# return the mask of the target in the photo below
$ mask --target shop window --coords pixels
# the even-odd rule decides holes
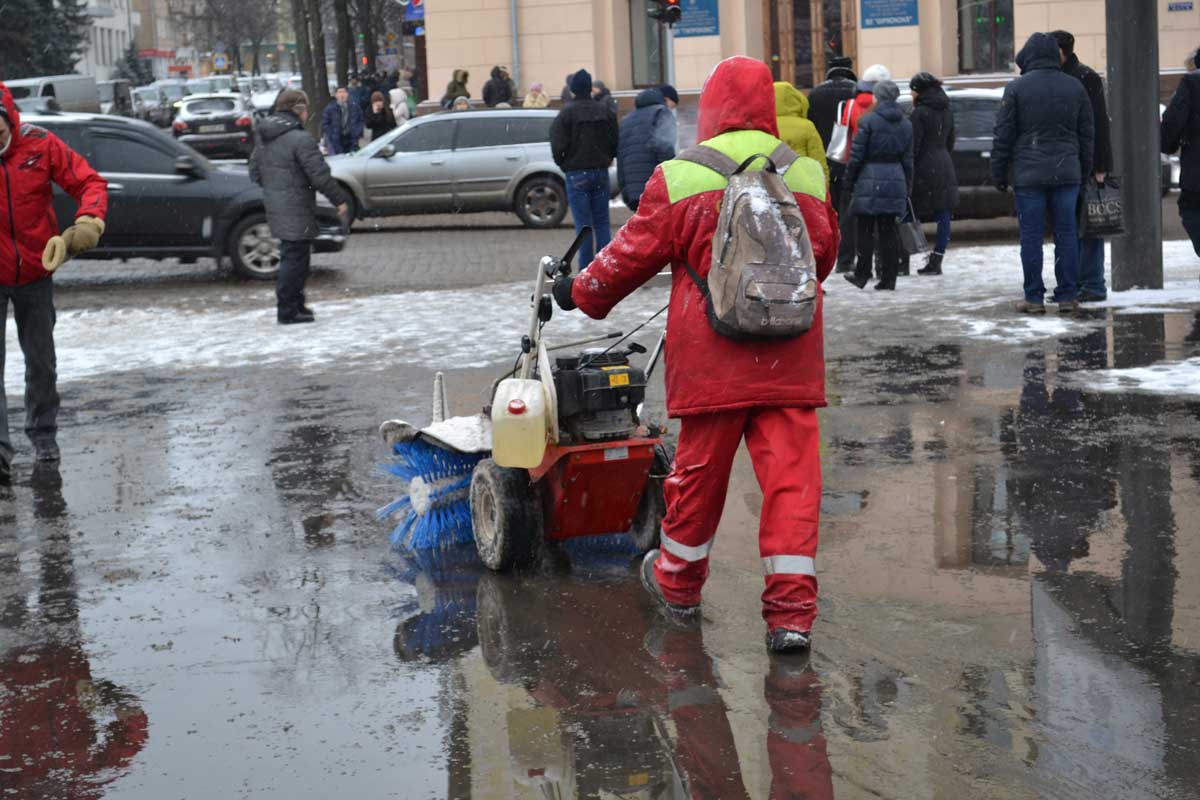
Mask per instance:
[[[963,73],[996,72],[1008,71],[1014,57],[1013,0],[958,0],[959,30],[959,70]]]

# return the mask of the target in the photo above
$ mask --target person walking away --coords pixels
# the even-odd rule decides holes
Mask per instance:
[[[322,116],[322,131],[327,153],[333,155],[355,152],[363,135],[364,127],[363,113],[359,106],[352,101],[348,88],[340,87],[335,92],[335,98],[325,109]]]
[[[25,358],[25,433],[33,445],[36,462],[55,463],[61,458],[56,440],[59,406],[54,336],[55,314],[52,274],[65,262],[95,247],[104,231],[107,206],[107,183],[82,158],[54,134],[32,124],[23,124],[11,91],[0,82],[0,199],[0,297],[0,375],[3,371],[7,308],[12,304],[20,347]],[[0,483],[9,483],[14,449],[10,436],[7,402],[0,384]],[[53,183],[65,191],[77,204],[74,223],[59,235],[52,199]]]
[[[1092,158],[1092,176],[1098,184],[1102,185],[1113,164],[1110,121],[1107,112],[1103,81],[1098,73],[1081,63],[1074,51],[1075,40],[1073,35],[1067,31],[1059,30],[1052,33],[1058,44],[1062,60],[1062,70],[1081,82],[1087,93],[1093,115],[1094,139]],[[1103,238],[1097,237],[1079,238],[1079,302],[1098,302],[1108,298],[1104,270],[1105,255]]]
[[[574,98],[570,85],[572,75],[568,74],[565,79],[564,86],[560,94],[560,101],[563,106],[565,106],[571,102]]]
[[[550,101],[550,97],[544,90],[544,85],[540,82],[535,82],[530,86],[530,90],[524,99],[523,104],[523,108],[533,108],[537,109],[549,107]]]
[[[718,334],[710,324],[701,287],[710,270],[712,245],[727,181],[711,168],[680,158],[660,164],[645,188],[637,214],[625,224],[584,274],[557,279],[552,293],[562,308],[577,307],[594,319],[604,319],[618,302],[670,265],[673,283],[667,328],[667,403],[669,415],[681,421],[673,474],[666,481],[667,512],[662,525],[661,550],[652,550],[643,561],[642,584],[673,619],[697,619],[714,536],[724,506],[734,455],[744,437],[764,493],[758,541],[766,578],[761,609],[768,628],[767,643],[772,653],[808,648],[817,609],[816,557],[821,489],[818,422],[815,409],[825,405],[821,290],[817,289],[811,329],[794,337],[739,339]],[[774,154],[779,146],[771,70],[760,60],[737,56],[718,63],[704,84],[699,100],[698,139],[738,164],[758,154]],[[800,156],[783,171],[783,180],[794,195],[810,238],[818,282],[824,280],[834,265],[838,242],[837,223],[818,162]],[[763,169],[762,158],[746,168]]]
[[[388,104],[382,92],[377,91],[372,95],[371,105],[366,114],[363,125],[371,132],[371,141],[375,141],[398,126],[393,110]]]
[[[656,166],[675,157],[675,145],[677,133],[677,123],[659,89],[645,89],[636,97],[635,110],[620,122],[617,168],[621,198],[629,209],[636,212],[641,195]]]
[[[361,78],[356,73],[351,75],[347,85],[348,99],[349,103],[362,109],[366,107],[369,101],[369,92],[364,86]]]
[[[397,86],[389,90],[388,97],[393,116],[398,124],[402,124],[410,118],[411,112],[408,103],[408,93],[402,86]]]
[[[855,87],[855,94],[850,104],[843,109],[844,116],[843,123],[848,124],[851,147],[861,118],[874,105],[873,87],[880,80],[891,80],[890,70],[884,65],[876,64],[869,67]],[[841,242],[837,270],[843,273],[852,272],[857,254],[857,224],[850,207],[852,198],[843,172],[839,194],[839,218],[841,226]]]
[[[925,266],[917,272],[921,275],[941,275],[943,258],[949,243],[952,215],[959,202],[958,181],[952,157],[955,141],[954,117],[949,100],[939,80],[928,72],[919,72],[909,80],[913,101],[913,110],[910,118],[913,130],[913,150],[914,172],[912,194],[912,206],[918,220],[934,219],[937,224],[937,233],[932,253],[928,256]]]
[[[453,105],[455,100],[460,97],[464,97],[469,100],[471,96],[467,86],[469,78],[469,72],[466,70],[458,69],[453,72],[452,79],[448,84],[445,92],[440,101],[441,108],[450,109]]]
[[[865,287],[873,271],[876,233],[881,257],[881,278],[874,288],[878,290],[895,290],[900,254],[897,220],[906,214],[913,178],[913,126],[898,106],[899,89],[891,80],[882,80],[875,84],[873,94],[877,101],[874,109],[860,120],[853,142],[845,179],[852,196],[850,211],[855,217],[858,254],[856,272],[845,278],[860,289]]]
[[[595,101],[603,103],[615,117],[618,113],[618,107],[617,100],[612,95],[605,83],[601,81],[594,81],[592,97]]]
[[[1021,313],[1044,314],[1043,245],[1046,216],[1050,215],[1054,237],[1056,287],[1052,296],[1062,314],[1077,310],[1079,256],[1076,205],[1082,178],[1092,173],[1094,130],[1091,104],[1083,84],[1061,71],[1062,56],[1056,40],[1048,33],[1033,33],[1016,58],[1023,75],[1006,86],[994,127],[991,168],[993,184],[1002,192],[1013,186],[1019,226],[1025,297],[1015,307]]]
[[[277,320],[279,324],[310,323],[316,317],[305,302],[304,285],[309,271],[312,241],[318,233],[315,192],[319,191],[337,207],[338,214],[347,222],[349,197],[333,177],[313,138],[303,127],[308,117],[308,98],[301,90],[283,90],[277,99],[273,113],[259,124],[256,133],[256,146],[250,158],[250,173],[253,180],[262,186],[268,224],[273,235],[281,240],[281,260],[277,280]]]
[[[551,126],[550,139],[554,161],[565,174],[568,200],[577,235],[584,227],[591,227],[594,235],[582,244],[579,254],[581,270],[589,265],[595,252],[607,245],[611,238],[609,212],[610,190],[608,168],[618,153],[619,130],[616,118],[604,102],[593,99],[591,75],[582,68],[570,78],[574,100],[559,112]]]
[[[848,57],[835,57],[830,60],[825,80],[813,88],[808,94],[810,106],[808,117],[817,129],[824,145],[827,149],[831,140],[833,129],[837,119],[837,109],[842,102],[853,100],[857,93],[856,87],[858,79],[852,68],[853,60]]]
[[[503,67],[495,66],[491,71],[491,77],[485,84],[483,90],[483,102],[488,107],[494,107],[501,103],[511,103],[514,99],[510,86],[510,82],[506,77]]]
[[[1181,169],[1178,207],[1182,223],[1192,243],[1196,254],[1200,257],[1200,49],[1190,58],[1192,70],[1181,79],[1162,118],[1161,127],[1161,149],[1164,154],[1171,155],[1180,152]],[[1200,315],[1197,319],[1197,331],[1200,331]]]
[[[815,126],[808,118],[810,105],[807,97],[793,85],[787,82],[775,82],[774,87],[776,102],[777,123],[780,133],[780,138],[798,154],[811,158],[821,164],[825,172],[827,185],[829,181],[829,168],[826,156],[826,149]]]

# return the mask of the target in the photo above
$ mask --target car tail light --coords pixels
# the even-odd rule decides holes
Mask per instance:
[[[236,125],[240,128],[250,128],[252,125],[251,117],[247,116],[242,116],[237,120]]]
[[[178,133],[184,132],[188,129],[188,125],[186,121],[176,119],[173,123],[172,126],[174,130]]]

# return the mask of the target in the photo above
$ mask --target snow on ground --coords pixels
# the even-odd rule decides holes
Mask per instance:
[[[393,365],[412,365],[440,369],[510,364],[529,325],[530,285],[522,283],[472,289],[386,294],[322,302],[318,292],[311,298],[319,319],[315,325],[277,326],[270,294],[266,291],[230,298],[231,304],[184,310],[177,306],[71,310],[59,314],[56,336],[60,381],[91,379],[113,371],[170,370],[276,365],[305,369],[334,363],[383,369]],[[897,292],[860,291],[836,274],[828,279],[825,320],[828,342],[839,336],[865,336],[875,324],[910,325],[915,333],[1019,343],[1061,336],[1103,323],[1049,313],[1042,318],[1016,314],[1010,305],[1021,296],[1021,273],[1016,245],[951,248],[942,278],[902,278]],[[1117,313],[1180,312],[1200,307],[1197,260],[1188,242],[1165,243],[1166,287],[1163,291],[1135,291],[1111,295],[1105,306]],[[633,294],[604,321],[591,321],[578,312],[557,312],[545,331],[550,345],[609,331],[628,332],[667,302],[667,288],[660,286]],[[22,393],[23,366],[10,316],[7,383],[8,391]],[[652,347],[662,325],[661,317],[634,338]],[[1047,280],[1053,284],[1052,248],[1047,246]]]
[[[1200,357],[1177,362],[1163,362],[1149,367],[1088,372],[1081,382],[1090,389],[1109,392],[1124,392],[1133,390],[1157,394],[1177,396],[1200,396]]]

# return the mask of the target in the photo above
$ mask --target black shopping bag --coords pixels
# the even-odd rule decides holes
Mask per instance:
[[[923,228],[921,224],[916,217],[910,200],[908,215],[898,222],[898,232],[903,252],[910,256],[919,254],[927,251],[928,247]]]
[[[1124,235],[1123,212],[1123,203],[1120,177],[1107,176],[1103,183],[1098,183],[1093,176],[1088,178],[1082,187],[1079,214],[1079,238],[1096,238]]]

